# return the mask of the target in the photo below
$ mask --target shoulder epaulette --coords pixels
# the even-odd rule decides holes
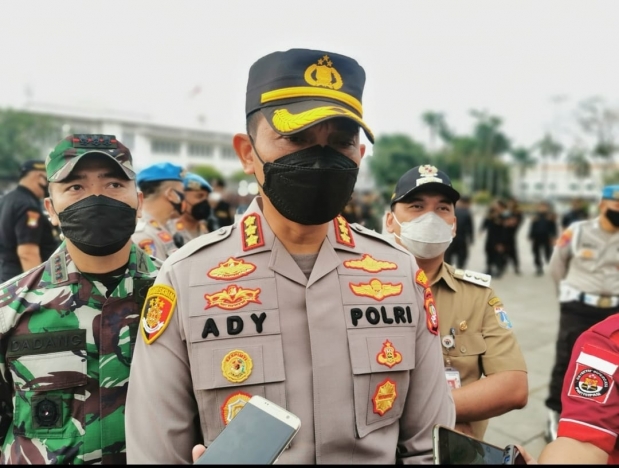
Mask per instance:
[[[490,287],[491,277],[490,275],[485,274],[469,270],[456,269],[453,274],[454,278],[469,282],[485,287]]]
[[[235,224],[222,227],[215,231],[199,236],[184,246],[173,253],[166,261],[175,262],[191,255],[207,246],[221,241],[229,237],[235,227]]]

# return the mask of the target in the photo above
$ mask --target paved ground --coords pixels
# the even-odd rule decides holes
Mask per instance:
[[[493,279],[491,285],[504,304],[525,357],[528,368],[529,390],[528,404],[525,408],[511,412],[491,420],[485,438],[487,442],[502,446],[512,443],[522,444],[534,457],[538,456],[545,444],[543,436],[547,412],[544,402],[548,392],[549,379],[555,353],[554,348],[558,327],[559,309],[555,294],[554,284],[547,274],[540,277],[536,276],[530,245],[526,238],[528,223],[528,219],[520,229],[518,242],[522,275],[515,275],[511,266],[501,279]],[[483,272],[485,268],[485,255],[483,249],[485,236],[479,235],[475,242],[469,263],[466,268]],[[481,220],[483,213],[478,213],[475,220],[477,226]]]

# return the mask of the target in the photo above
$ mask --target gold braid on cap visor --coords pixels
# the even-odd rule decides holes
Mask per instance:
[[[360,117],[363,115],[363,111],[361,102],[349,94],[340,91],[311,87],[291,87],[289,88],[284,88],[267,92],[261,95],[261,103],[263,104],[277,100],[301,97],[323,97],[339,101],[349,106],[357,111]]]

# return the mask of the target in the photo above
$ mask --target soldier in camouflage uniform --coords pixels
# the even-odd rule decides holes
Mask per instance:
[[[199,236],[208,232],[206,220],[211,216],[211,209],[208,199],[209,195],[212,191],[211,185],[202,177],[197,174],[187,172],[184,178],[185,211],[180,217],[169,221],[168,226],[173,235],[174,242],[179,248],[191,240]]]
[[[137,245],[151,256],[164,260],[178,249],[167,226],[168,222],[179,217],[185,209],[185,201],[183,181],[185,174],[183,167],[166,162],[154,164],[140,171],[136,177],[136,181],[144,197],[144,203],[143,214],[135,229],[135,234],[131,237]]]
[[[65,240],[46,262],[0,285],[0,413],[1,464],[126,464],[124,414],[130,364],[138,328],[139,314],[145,294],[155,278],[160,263],[139,249],[130,239],[141,211],[142,197],[136,189],[130,151],[110,135],[71,135],[60,142],[47,158],[46,172],[50,185],[50,197],[45,202],[53,224],[62,228]]]

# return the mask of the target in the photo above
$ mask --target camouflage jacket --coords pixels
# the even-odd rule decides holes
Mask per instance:
[[[89,279],[78,271],[63,243],[47,262],[0,285],[0,439],[2,443],[0,464],[126,464],[124,416],[129,373],[142,303],[146,293],[156,276],[160,262],[133,245],[130,254],[128,267],[115,289],[106,297],[106,288],[102,283]]]

